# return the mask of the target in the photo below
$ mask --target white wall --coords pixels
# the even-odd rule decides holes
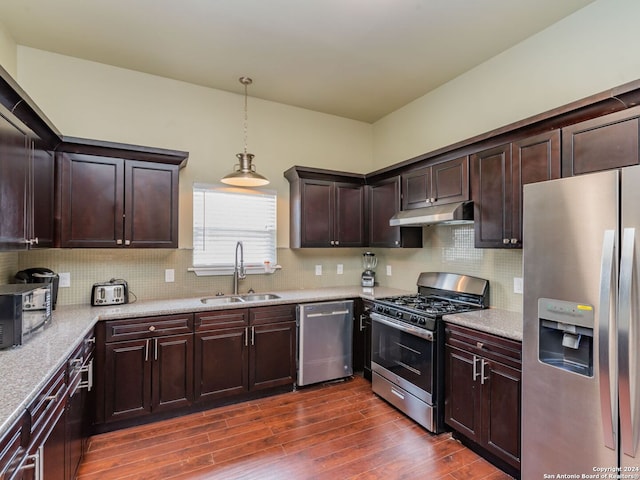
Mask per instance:
[[[180,247],[189,248],[192,244],[192,213],[191,186],[193,182],[218,183],[220,178],[231,171],[236,159],[235,154],[243,150],[244,100],[240,95],[25,47],[18,46],[18,82],[64,135],[90,138],[188,151],[190,155],[187,166],[180,174]],[[255,154],[256,169],[272,181],[268,188],[277,190],[280,201],[278,215],[279,246],[288,246],[289,216],[289,185],[282,175],[284,171],[294,165],[321,166],[332,169],[365,172],[372,170],[372,128],[369,124],[253,98],[248,99],[248,136],[249,152]]]
[[[0,64],[13,78],[17,78],[17,46],[15,42],[4,26],[0,23]]]
[[[380,120],[374,124],[374,166],[379,168],[420,155],[608,89],[640,78],[640,57],[638,53],[640,4],[637,0],[598,0],[568,17]]]

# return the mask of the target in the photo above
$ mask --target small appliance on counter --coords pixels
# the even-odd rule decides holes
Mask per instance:
[[[16,283],[22,284],[43,283],[51,284],[50,294],[51,292],[51,308],[55,310],[57,301],[59,281],[59,275],[51,270],[46,268],[38,267],[30,268],[17,272],[14,278]]]
[[[5,348],[22,345],[28,336],[46,324],[51,320],[51,285],[11,284],[9,285],[0,285],[0,348]]]
[[[120,279],[111,279],[109,282],[95,283],[92,288],[91,301],[91,306],[104,306],[124,304],[129,303],[129,291],[127,281]]]
[[[364,271],[361,276],[361,285],[364,287],[374,287],[375,281],[375,274],[374,270],[377,265],[377,259],[374,253],[370,252],[365,252],[362,256],[362,260]]]

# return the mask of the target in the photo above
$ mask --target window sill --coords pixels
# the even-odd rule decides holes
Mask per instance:
[[[186,270],[195,273],[196,276],[222,276],[233,275],[234,271],[234,267],[191,267]],[[282,269],[282,266],[278,265],[273,266],[268,269],[262,265],[258,266],[245,266],[245,273],[248,275],[271,274],[275,273],[278,270]]]

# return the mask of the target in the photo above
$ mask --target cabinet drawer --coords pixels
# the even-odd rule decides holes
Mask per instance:
[[[28,443],[29,429],[25,425],[27,421],[26,417],[27,413],[25,412],[22,417],[17,420],[8,430],[0,440],[0,479],[9,479],[16,470],[24,461],[26,457],[26,447]]]
[[[445,336],[447,344],[473,354],[480,355],[490,360],[494,360],[519,369],[521,368],[521,362],[522,350],[520,342],[508,339],[472,329],[446,323]]]
[[[238,327],[246,327],[248,324],[248,309],[234,309],[195,313],[195,326],[196,331],[202,331],[224,329]]]
[[[106,321],[106,342],[146,338],[164,335],[191,333],[193,330],[193,314],[182,314],[180,315],[173,315]]]
[[[279,305],[253,308],[249,309],[250,325],[258,325],[282,322],[296,321],[296,304],[289,304],[287,305]]]
[[[31,420],[31,427],[30,431],[32,436],[36,436],[40,430],[44,428],[54,413],[65,402],[66,388],[66,364],[56,372],[32,402],[28,405],[27,410],[29,412]]]

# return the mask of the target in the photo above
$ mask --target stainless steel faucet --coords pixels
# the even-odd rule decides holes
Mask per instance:
[[[243,243],[239,240],[236,245],[235,253],[235,257],[233,279],[233,294],[236,295],[238,294],[238,283],[240,279],[244,279],[246,276],[244,265],[243,255]],[[238,265],[238,250],[240,250],[240,265]]]

